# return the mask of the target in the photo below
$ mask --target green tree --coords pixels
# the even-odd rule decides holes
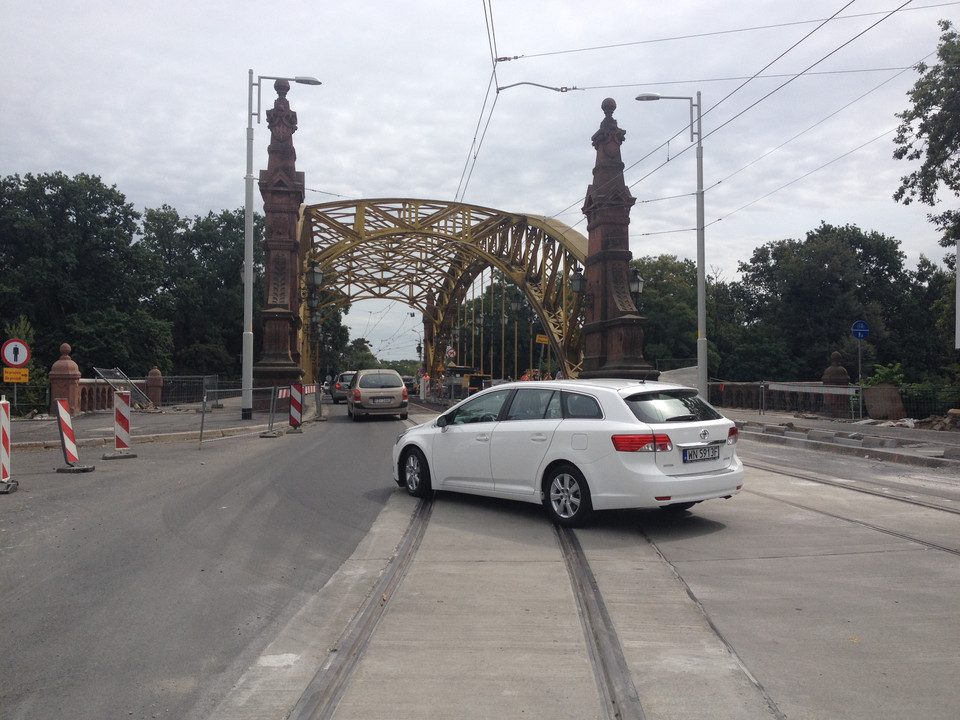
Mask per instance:
[[[155,364],[162,364],[170,339],[170,326],[144,312],[144,299],[152,291],[147,250],[134,242],[139,216],[115,186],[107,187],[99,177],[81,174],[71,178],[59,172],[40,175],[9,176],[0,180],[0,303],[5,317],[26,316],[38,335],[34,350],[38,363],[48,368],[59,356],[60,343],[69,342],[74,350],[72,357],[86,374],[94,366],[110,367],[119,366],[130,375],[146,374]],[[87,342],[97,336],[95,345]]]
[[[191,220],[180,217],[176,210],[166,205],[160,208],[145,210],[140,245],[149,253],[149,272],[152,288],[148,303],[154,315],[170,323],[173,337],[172,372],[179,375],[214,374],[229,377],[239,376],[242,347],[242,328],[243,288],[241,274],[243,259],[244,218],[242,209],[198,216]],[[262,243],[255,242],[254,337],[262,342],[262,333],[258,331],[262,301]],[[262,228],[262,218],[256,218],[255,237]]]
[[[356,338],[349,343],[344,354],[344,368],[357,370],[365,368],[378,367],[379,362],[373,353],[369,341],[364,338]]]
[[[896,115],[901,121],[894,139],[896,146],[893,157],[910,161],[922,161],[919,167],[901,178],[901,185],[892,197],[899,202],[909,204],[915,199],[932,207],[939,204],[939,194],[942,188],[956,196],[960,195],[960,38],[949,21],[943,20],[938,23],[942,31],[935,65],[920,63],[915,67],[920,76],[908,96],[912,107]],[[943,247],[956,247],[960,231],[960,213],[955,208],[927,216],[942,234],[940,242]],[[956,262],[955,257],[946,261],[952,266]]]
[[[746,304],[744,322],[751,328],[754,352],[763,352],[764,343],[771,343],[766,354],[769,358],[767,380],[815,380],[820,378],[832,351],[839,348],[843,352],[854,320],[866,320],[871,327],[870,344],[882,354],[898,354],[897,334],[890,332],[890,323],[900,310],[904,296],[911,288],[912,277],[903,268],[904,255],[899,249],[899,242],[875,232],[866,233],[853,226],[838,227],[823,223],[803,240],[787,240],[772,242],[756,249],[750,261],[740,264],[742,290],[740,294]]]
[[[648,319],[644,331],[644,357],[652,364],[660,363],[661,369],[669,370],[679,365],[676,361],[696,359],[697,321],[697,271],[695,262],[688,259],[680,260],[676,255],[663,255],[656,257],[647,256],[633,261],[631,265],[638,269],[645,282],[639,304],[640,314]]]

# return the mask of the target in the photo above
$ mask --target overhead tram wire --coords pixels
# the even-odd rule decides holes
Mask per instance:
[[[785,87],[845,47],[871,30],[884,21],[910,4],[913,0],[908,0],[894,10],[886,11],[883,17],[849,39],[800,72],[793,75],[788,79],[753,103],[705,134],[704,138],[709,137]],[[819,21],[820,25],[790,47],[715,104],[702,114],[706,115],[753,80],[761,77],[762,72],[795,48],[838,14],[856,1],[851,0],[827,20]],[[686,130],[687,125],[669,139],[626,168],[625,172],[631,169],[664,147]],[[632,188],[668,163],[695,146],[691,144],[686,147],[642,177],[628,186]],[[555,217],[564,214],[576,205],[578,201],[562,209]]]
[[[488,42],[492,68],[490,77],[470,148],[467,155],[455,195],[455,201],[462,203],[474,168],[494,110],[499,94],[495,94],[488,113],[487,107],[490,102],[491,90],[497,87],[497,53],[495,31],[493,21],[491,0],[484,0],[484,11]]]
[[[854,105],[892,81],[904,73],[913,69],[918,64],[932,56],[932,52],[913,65],[905,68],[900,68],[898,72],[846,104],[811,125],[774,148],[764,153],[755,159],[720,180],[717,184],[725,182],[750,167],[789,144],[840,113]]]
[[[783,28],[815,23],[822,23],[825,19],[810,19],[783,23],[698,33],[604,45],[511,56],[501,58],[502,61],[508,61],[596,51],[643,45],[713,37],[734,34]],[[916,11],[960,5],[960,2],[946,2],[908,8],[905,11]],[[872,12],[847,15],[833,18],[837,20],[852,20],[886,13],[890,11],[874,11]]]

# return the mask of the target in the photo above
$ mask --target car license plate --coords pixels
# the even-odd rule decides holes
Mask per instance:
[[[388,404],[392,402],[392,398],[373,398],[372,401],[373,404]]]
[[[683,452],[683,462],[694,462],[719,459],[720,455],[720,451],[719,446],[713,445],[711,446],[685,449]]]

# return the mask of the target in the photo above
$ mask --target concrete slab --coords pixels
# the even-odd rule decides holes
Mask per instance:
[[[459,502],[445,497],[434,505],[431,520],[420,549],[390,604],[334,715],[337,720],[522,717],[527,718],[599,718],[601,706],[593,671],[587,656],[583,630],[565,566],[551,525],[525,511],[511,512],[509,503],[492,509],[483,502]]]

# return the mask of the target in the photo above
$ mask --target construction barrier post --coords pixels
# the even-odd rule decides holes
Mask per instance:
[[[130,435],[131,393],[127,391],[114,391],[115,438],[115,452],[103,454],[103,460],[130,458],[137,457],[136,453],[129,452],[131,440]]]
[[[304,391],[304,385],[296,383],[291,385],[290,392],[289,415],[289,424],[292,432],[298,433],[302,432],[302,414]]]
[[[0,399],[0,494],[8,494],[18,489],[18,482],[12,479],[10,466],[11,458],[10,419],[10,404],[3,395]]]
[[[290,387],[281,388],[274,386],[271,396],[270,411],[268,429],[259,435],[263,438],[274,438],[279,437],[279,433],[274,429],[274,423],[277,399],[287,399],[290,395]]]
[[[67,466],[63,468],[57,468],[55,472],[71,473],[88,472],[94,470],[94,466],[79,465],[79,458],[73,429],[68,400],[64,399],[56,399],[54,403],[58,414],[58,422],[64,458]]]

